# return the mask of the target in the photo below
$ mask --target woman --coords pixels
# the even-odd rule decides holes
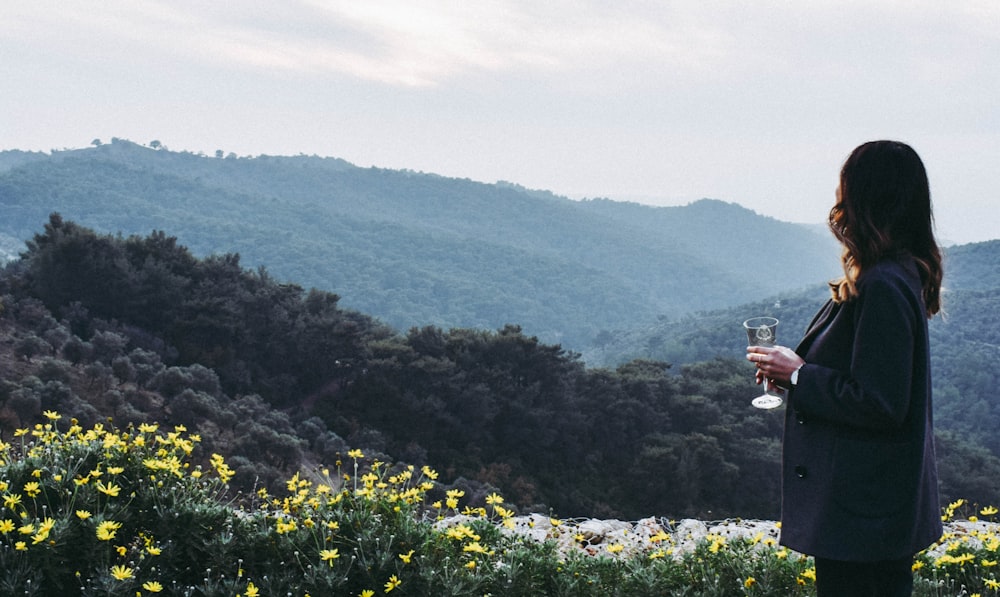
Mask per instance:
[[[833,296],[817,314],[795,351],[785,347],[747,347],[747,358],[758,365],[757,381],[776,385],[788,391],[782,455],[782,545],[815,557],[818,597],[891,596],[912,594],[912,556],[938,539],[942,533],[934,453],[927,320],[940,310],[941,255],[933,234],[933,220],[927,175],[921,160],[911,147],[895,141],[874,141],[857,147],[842,167],[836,202],[829,215],[830,228],[843,246],[843,277],[830,283]]]

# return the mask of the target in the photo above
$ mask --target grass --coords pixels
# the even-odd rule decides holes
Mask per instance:
[[[429,501],[437,476],[435,471],[368,460],[355,449],[333,468],[293,475],[282,494],[231,495],[227,483],[233,474],[220,455],[201,456],[198,436],[178,427],[165,431],[152,424],[120,430],[108,423],[87,430],[48,411],[45,422],[17,431],[9,443],[0,443],[0,594],[35,596],[134,596],[159,595],[248,597],[303,596],[644,596],[814,595],[814,572],[811,559],[782,548],[769,536],[727,538],[713,533],[686,547],[665,530],[591,545],[578,523],[550,519],[540,539],[517,531],[518,520],[499,495],[490,495],[482,506],[463,505],[461,491],[447,491],[440,501]],[[917,556],[915,595],[998,595],[996,572],[999,542],[992,520],[997,510],[955,502],[943,512],[951,530],[939,544]]]

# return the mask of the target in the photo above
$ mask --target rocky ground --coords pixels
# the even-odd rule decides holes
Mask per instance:
[[[662,550],[663,554],[677,556],[692,550],[702,541],[730,541],[740,538],[746,538],[764,547],[777,547],[780,534],[780,524],[774,521],[738,519],[708,522],[693,519],[671,520],[648,518],[633,522],[614,520],[580,519],[558,520],[540,514],[512,517],[504,527],[506,532],[538,541],[552,540],[556,542],[561,552],[620,558]],[[956,520],[946,523],[943,539],[928,550],[929,556],[938,557],[957,541],[977,547],[987,540],[1000,536],[1000,523],[975,520]],[[445,528],[473,520],[465,516],[454,516],[438,522],[438,526]]]

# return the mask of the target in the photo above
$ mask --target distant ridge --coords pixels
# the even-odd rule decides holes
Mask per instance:
[[[410,171],[358,167],[340,159],[312,156],[209,156],[151,148],[118,139],[92,147],[47,153],[0,151],[0,207],[4,212],[0,236],[25,241],[40,230],[52,211],[100,232],[144,235],[158,229],[176,237],[197,255],[238,252],[245,267],[265,267],[273,277],[339,293],[343,306],[369,313],[398,328],[426,325],[496,329],[508,323],[520,324],[526,332],[575,350],[590,346],[602,330],[634,328],[663,317],[672,318],[703,309],[726,307],[823,282],[837,272],[832,240],[805,227],[761,216],[736,204],[704,199],[682,207],[653,207],[604,199],[576,201],[506,182],[489,184]]]

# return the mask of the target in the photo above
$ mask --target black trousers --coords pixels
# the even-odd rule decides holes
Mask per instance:
[[[912,556],[904,559],[872,562],[848,562],[819,558],[815,558],[817,597],[911,597],[913,588]]]

